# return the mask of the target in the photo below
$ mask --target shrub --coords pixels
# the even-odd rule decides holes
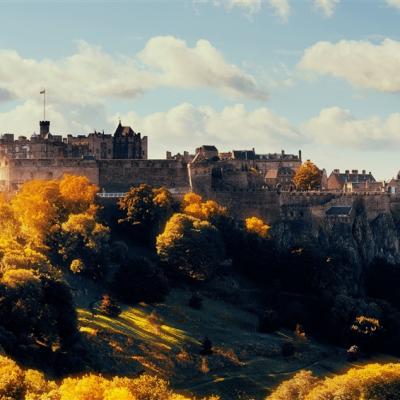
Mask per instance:
[[[111,317],[116,317],[121,313],[121,309],[118,303],[111,297],[107,294],[104,294],[102,298],[100,306],[100,311],[104,314]]]

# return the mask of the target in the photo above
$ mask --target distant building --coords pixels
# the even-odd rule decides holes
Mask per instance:
[[[14,139],[14,135],[9,133],[3,134],[0,138],[0,157],[4,157],[16,159],[46,159],[91,157],[95,159],[147,159],[148,155],[148,145],[146,136],[142,138],[140,133],[134,132],[131,127],[127,126],[118,125],[114,135],[96,132],[85,135],[80,135],[76,136],[68,135],[65,139],[60,135],[53,135],[50,131],[50,121],[40,121],[40,133],[32,135],[30,139],[24,136],[19,136],[18,139]]]
[[[363,169],[360,174],[358,170],[346,170],[342,172],[338,169],[334,169],[327,179],[326,189],[330,191],[344,191],[348,188],[356,187],[360,187],[360,184],[364,184],[364,185],[372,183],[376,181],[371,172],[367,173]]]
[[[196,154],[192,162],[188,164],[189,172],[189,178],[192,188],[202,193],[212,190],[219,190],[228,191],[254,189],[285,190],[289,190],[293,189],[293,178],[298,168],[301,164],[301,152],[297,155],[281,153],[257,154],[254,148],[251,150],[233,150],[230,152],[219,152],[215,146],[204,145],[196,149]]]

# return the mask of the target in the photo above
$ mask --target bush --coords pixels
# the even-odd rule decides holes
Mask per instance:
[[[101,303],[99,308],[101,312],[102,313],[108,316],[112,317],[116,317],[121,313],[121,309],[117,302],[111,297],[107,294],[104,294],[102,298]]]
[[[168,283],[161,269],[144,257],[137,257],[128,261],[117,268],[112,279],[111,287],[114,295],[122,301],[129,304],[134,304],[143,301],[148,303],[159,302],[163,301],[169,290]]]

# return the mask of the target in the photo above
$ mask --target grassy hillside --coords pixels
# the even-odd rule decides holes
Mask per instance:
[[[223,399],[263,399],[276,384],[290,377],[297,371],[304,368],[309,369],[319,375],[324,375],[337,372],[354,364],[347,363],[344,351],[333,347],[320,345],[309,339],[300,337],[289,331],[282,331],[272,334],[261,334],[256,331],[257,319],[255,315],[226,302],[205,297],[203,292],[203,309],[196,310],[186,306],[192,293],[183,289],[174,289],[163,304],[153,305],[141,304],[134,307],[125,306],[120,316],[116,318],[107,317],[99,313],[94,302],[101,295],[94,284],[92,288],[76,292],[80,329],[85,336],[90,355],[88,365],[99,372],[135,375],[145,371],[167,378],[173,386],[183,392],[187,391],[200,395],[218,394]],[[213,343],[214,354],[210,356],[200,356],[201,342],[206,335]],[[281,345],[286,342],[291,342],[296,348],[294,356],[284,357],[281,353]]]

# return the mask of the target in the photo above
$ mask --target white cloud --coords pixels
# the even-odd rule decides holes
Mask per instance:
[[[190,88],[203,87],[213,88],[230,97],[244,97],[262,100],[267,98],[266,91],[259,87],[254,77],[240,70],[237,66],[227,63],[221,53],[206,40],[198,40],[194,48],[189,48],[185,41],[169,36],[156,37],[148,41],[144,49],[139,55],[139,59],[146,65],[152,68],[153,76],[159,84],[165,86]]]
[[[211,107],[205,106],[197,107],[188,103],[183,103],[164,112],[158,112],[143,116],[131,112],[122,116],[123,123],[132,125],[135,129],[148,135],[150,152],[154,156],[164,156],[165,150],[179,151],[188,150],[193,151],[195,147],[205,144],[216,144],[220,150],[230,150],[234,148],[249,148],[256,147],[260,152],[277,151],[286,146],[298,146],[304,139],[297,129],[292,126],[286,119],[274,113],[267,108],[263,107],[250,111],[241,104],[230,106],[218,111]],[[118,121],[117,115],[111,119],[113,125]]]
[[[356,87],[374,89],[385,92],[400,92],[400,42],[389,39],[385,39],[379,44],[375,44],[365,41],[353,41],[343,40],[336,43],[324,42],[319,42],[305,50],[299,65],[301,69],[312,71],[323,74],[345,79]]]
[[[274,10],[274,14],[280,18],[282,20],[286,22],[288,19],[291,13],[291,7],[288,1],[289,0],[269,0],[269,3],[270,7]]]
[[[325,17],[331,17],[333,14],[338,3],[340,3],[340,0],[314,0],[314,7],[318,10],[322,12]]]
[[[76,54],[60,59],[47,59],[39,60],[25,58],[13,50],[0,50],[0,96],[3,101],[5,97],[23,100],[38,98],[39,89],[46,87],[49,98],[53,103],[94,104],[109,97],[126,98],[134,98],[146,91],[160,87],[189,88],[208,88],[229,97],[240,98],[265,99],[267,95],[265,90],[258,85],[254,77],[243,71],[238,67],[226,61],[222,54],[207,40],[199,40],[194,47],[189,47],[186,42],[172,36],[159,36],[149,40],[142,51],[137,56],[117,56],[106,53],[100,48],[80,41]]]
[[[386,3],[388,6],[400,9],[400,0],[386,0]]]
[[[235,7],[243,10],[249,14],[251,15],[256,13],[260,11],[262,3],[261,0],[227,0],[226,3],[227,8],[231,9]]]
[[[338,147],[371,150],[388,150],[396,148],[400,145],[400,113],[393,113],[384,119],[377,116],[361,119],[353,115],[349,110],[338,107],[323,108],[319,115],[311,119],[302,125],[301,130],[310,137],[312,141],[318,144],[325,144],[334,145]]]

